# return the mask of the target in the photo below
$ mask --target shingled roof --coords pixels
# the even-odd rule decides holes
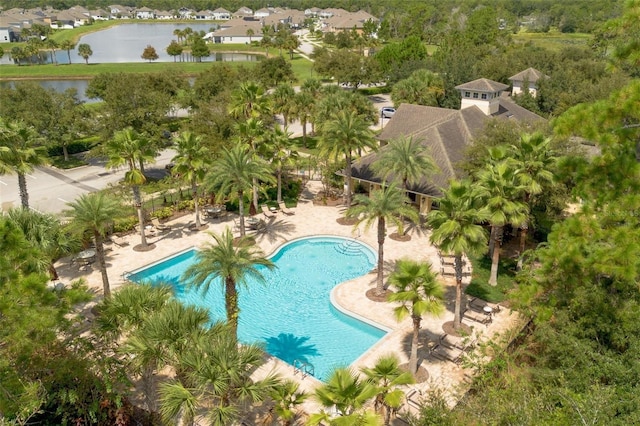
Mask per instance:
[[[540,79],[547,76],[542,73],[534,68],[529,68],[514,75],[508,78],[511,81],[528,81],[532,83],[536,82]]]
[[[465,151],[479,131],[483,129],[486,122],[492,118],[513,119],[520,121],[533,121],[545,119],[517,105],[509,98],[501,97],[498,113],[488,117],[476,106],[458,110],[408,104],[401,104],[390,121],[379,136],[380,141],[387,141],[401,137],[411,137],[425,146],[432,156],[440,171],[435,175],[408,186],[408,192],[439,198],[451,179],[458,178],[461,172],[457,165],[464,159]],[[371,166],[386,149],[383,145],[378,152],[370,154],[355,161],[352,166],[352,177],[358,180],[381,184],[381,178],[376,176]]]
[[[508,85],[484,78],[481,78],[476,80],[456,86],[455,85],[455,89],[462,90],[468,90],[480,92],[497,92],[505,90],[510,87]]]

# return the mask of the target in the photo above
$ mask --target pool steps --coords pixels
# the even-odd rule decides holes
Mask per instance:
[[[300,359],[297,359],[293,361],[292,365],[294,369],[294,375],[300,372],[302,378],[309,376],[307,375],[315,376],[314,369],[313,365]]]
[[[348,255],[352,256],[361,255],[363,252],[361,248],[361,243],[356,240],[346,240],[340,244],[335,246],[335,250],[342,254]]]

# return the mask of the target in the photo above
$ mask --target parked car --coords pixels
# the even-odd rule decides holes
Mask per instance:
[[[381,117],[384,118],[390,118],[394,115],[396,110],[392,107],[383,107],[381,110]]]

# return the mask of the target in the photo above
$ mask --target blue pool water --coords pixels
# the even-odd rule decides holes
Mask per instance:
[[[314,376],[322,380],[327,378],[333,368],[350,364],[387,333],[383,330],[344,314],[335,308],[330,301],[330,292],[337,284],[367,274],[376,264],[376,253],[369,247],[355,240],[336,237],[313,237],[292,241],[282,246],[271,258],[277,267],[273,270],[262,269],[266,284],[250,281],[247,289],[239,287],[239,303],[240,309],[238,335],[242,342],[264,342],[269,353],[293,365],[295,361],[303,361],[312,365],[314,369]],[[225,320],[223,285],[211,285],[208,293],[185,286],[181,279],[182,274],[195,260],[195,250],[190,250],[131,274],[128,278],[134,282],[149,281],[153,283],[170,283],[176,291],[176,297],[183,302],[209,309],[212,320]]]

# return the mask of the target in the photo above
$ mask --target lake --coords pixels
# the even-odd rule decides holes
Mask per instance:
[[[196,31],[202,31],[209,32],[218,27],[216,23],[198,23],[190,24],[174,23],[118,24],[107,29],[85,35],[79,40],[78,44],[85,43],[90,45],[93,53],[89,59],[89,63],[109,63],[146,62],[141,57],[143,51],[148,44],[155,48],[159,58],[156,62],[173,62],[174,58],[166,53],[166,48],[173,40],[178,40],[172,32],[176,29],[184,29],[189,27]],[[69,88],[76,88],[80,98],[85,101],[90,101],[84,95],[89,80],[38,80],[38,83],[47,88],[52,88],[58,91],[63,91]],[[202,58],[202,62],[227,61],[241,62],[259,60],[256,55],[240,53],[213,53],[208,57]],[[56,51],[56,60],[62,64],[69,63],[67,51]],[[0,64],[11,66],[13,62],[9,54],[10,48],[5,47],[5,54],[0,60]],[[78,55],[75,49],[70,51],[71,63],[81,63],[85,60]],[[46,62],[51,62],[50,52],[46,52]],[[7,81],[2,84],[11,84]]]

